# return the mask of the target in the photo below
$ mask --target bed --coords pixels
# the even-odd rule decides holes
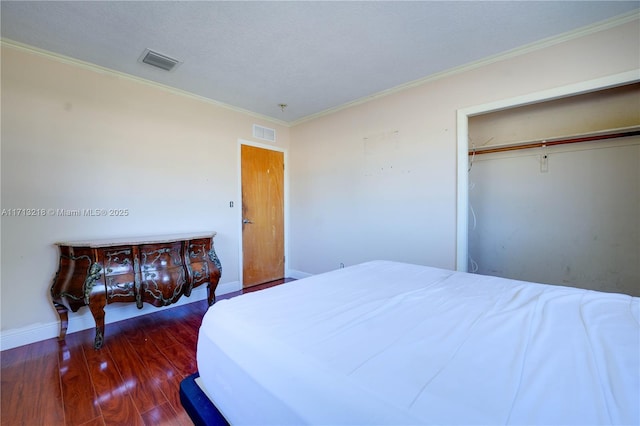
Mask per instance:
[[[534,424],[539,425],[640,424],[640,297],[532,283],[388,261],[373,261],[295,281],[264,290],[217,302],[206,312],[200,329],[197,353],[199,392],[208,396],[195,406],[211,405],[231,424],[325,425],[428,424]],[[201,418],[196,424],[211,422]]]

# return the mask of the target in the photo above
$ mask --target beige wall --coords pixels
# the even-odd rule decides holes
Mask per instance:
[[[280,148],[289,148],[289,129],[284,126],[115,74],[59,61],[3,44],[2,53],[2,208],[87,209],[129,209],[127,217],[2,217],[2,253],[1,316],[3,332],[56,325],[57,317],[50,302],[49,288],[58,263],[55,242],[62,241],[216,231],[215,246],[223,265],[222,283],[238,281],[239,245],[238,220],[239,216],[238,139],[252,140],[252,124],[257,123],[276,129]],[[79,323],[71,316],[70,331]],[[107,306],[107,322],[115,317],[110,312]],[[230,208],[229,201],[234,201],[236,207]]]
[[[290,268],[317,273],[366,260],[378,258],[394,259],[455,269],[456,253],[456,110],[516,97],[638,69],[640,63],[638,35],[640,31],[637,19],[626,23],[534,50],[428,81],[421,85],[379,98],[297,125],[291,129],[291,221]]]

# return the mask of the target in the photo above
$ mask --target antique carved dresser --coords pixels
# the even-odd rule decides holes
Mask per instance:
[[[61,325],[60,340],[65,339],[68,323],[68,309],[76,313],[81,306],[88,306],[96,322],[95,349],[101,348],[104,341],[104,306],[113,303],[135,303],[139,309],[145,302],[158,307],[173,304],[183,295],[190,296],[192,289],[206,283],[208,287],[208,302],[211,306],[215,300],[215,292],[221,273],[221,264],[215,252],[213,242],[214,233],[195,235],[179,235],[162,237],[59,243],[59,267],[51,288],[52,301],[60,317]]]

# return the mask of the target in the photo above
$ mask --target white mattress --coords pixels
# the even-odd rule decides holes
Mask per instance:
[[[640,297],[523,282],[386,261],[376,261],[330,272],[215,303],[205,315],[199,335],[197,359],[202,382],[214,403],[231,424],[467,424],[640,424]]]

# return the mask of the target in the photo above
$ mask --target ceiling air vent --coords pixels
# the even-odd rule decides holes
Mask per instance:
[[[151,65],[164,70],[169,71],[173,70],[181,62],[177,60],[153,51],[147,48],[143,53],[140,59],[141,62]]]
[[[274,143],[276,138],[276,133],[275,129],[273,129],[254,124],[253,127],[253,136],[256,138],[269,141]]]

